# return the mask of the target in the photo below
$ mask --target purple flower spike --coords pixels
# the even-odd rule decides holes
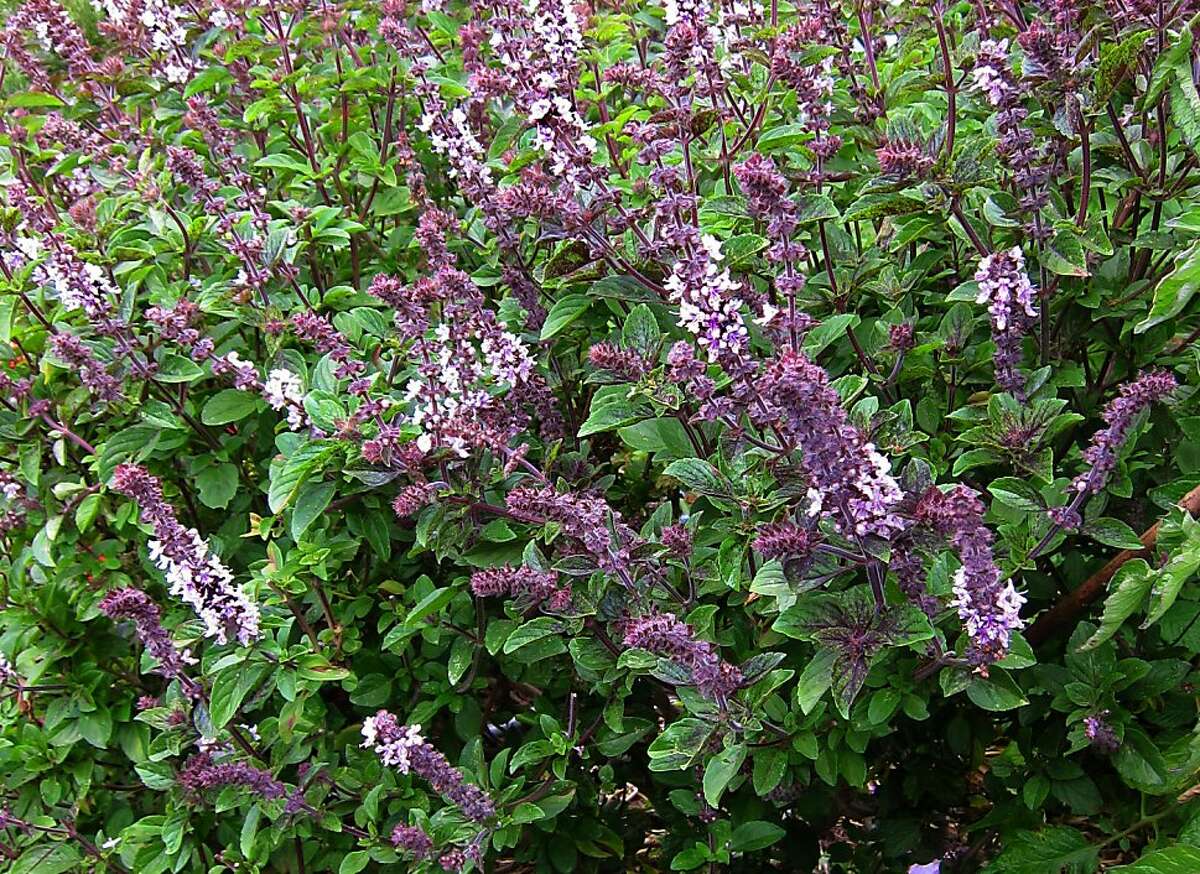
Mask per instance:
[[[790,522],[777,522],[765,525],[759,528],[752,546],[766,558],[802,558],[808,556],[819,539],[809,530]]]
[[[636,545],[637,538],[634,532],[620,520],[620,514],[612,510],[603,499],[585,495],[557,494],[550,486],[539,490],[521,487],[511,490],[506,499],[507,509],[523,520],[533,522],[558,522],[567,536],[579,541],[603,568],[619,575],[626,571],[631,546]]]
[[[836,391],[830,386],[827,372],[802,353],[789,351],[780,356],[766,371],[759,383],[761,395],[768,403],[752,412],[761,426],[775,427],[803,451],[804,466],[813,485],[810,491],[810,514],[833,513],[840,531],[859,536],[874,534],[885,537],[904,526],[894,510],[904,496],[890,472],[890,464],[851,422]]]
[[[422,829],[418,827],[399,824],[394,829],[391,836],[392,843],[397,849],[405,852],[411,856],[417,861],[421,861],[429,857],[433,851],[433,842],[429,835]]]
[[[979,288],[977,302],[988,304],[995,347],[995,367],[997,384],[1023,401],[1025,393],[1025,381],[1018,368],[1021,360],[1021,342],[1039,312],[1035,304],[1036,293],[1026,273],[1024,258],[1019,246],[1007,251],[999,251],[983,259],[975,275]]]
[[[385,710],[379,710],[375,716],[364,720],[362,731],[364,741],[362,746],[374,749],[384,764],[395,768],[405,775],[411,771],[426,779],[434,790],[457,806],[466,817],[477,822],[484,822],[495,816],[496,810],[493,802],[483,790],[465,780],[461,772],[452,766],[445,757],[422,737],[419,725],[401,725],[394,715]]]
[[[1120,741],[1114,729],[1105,719],[1107,711],[1101,714],[1085,716],[1083,721],[1084,727],[1084,734],[1091,747],[1098,752],[1106,755],[1110,755],[1118,751],[1121,745]]]
[[[1116,466],[1118,453],[1128,439],[1137,416],[1152,405],[1165,399],[1179,386],[1174,376],[1167,371],[1152,371],[1143,374],[1131,382],[1122,385],[1116,398],[1109,402],[1102,415],[1107,426],[1094,434],[1089,446],[1082,454],[1088,469],[1075,478],[1072,484],[1072,491],[1079,495],[1096,494],[1103,488]]]
[[[192,795],[199,795],[203,790],[218,789],[228,786],[241,786],[264,799],[269,800],[283,797],[286,793],[286,787],[267,772],[242,762],[215,762],[208,753],[200,753],[191,757],[177,775],[177,782]]]
[[[562,600],[556,574],[552,572],[542,572],[524,566],[515,568],[508,565],[484,569],[474,573],[471,578],[471,590],[477,597],[492,597],[503,596],[518,597],[525,596],[538,603],[548,600],[555,602]],[[567,598],[569,601],[569,592],[565,592]]]
[[[192,687],[192,681],[184,675],[184,662],[180,652],[176,649],[170,636],[161,623],[161,611],[149,596],[137,589],[131,587],[108,592],[99,604],[100,611],[114,621],[131,620],[135,623],[137,635],[147,650],[159,663],[158,672],[169,678],[178,679],[187,687]]]
[[[260,610],[233,581],[232,573],[209,548],[197,530],[185,528],[178,520],[172,507],[164,501],[160,481],[140,465],[123,463],[115,470],[113,488],[138,502],[141,508],[141,520],[153,527],[155,538],[148,543],[151,560],[164,573],[172,593],[189,604],[206,624],[205,634],[222,644],[233,636],[244,646],[259,637]]]
[[[955,575],[952,604],[956,609],[972,644],[966,658],[982,669],[1004,657],[1010,645],[1012,632],[1022,627],[1019,611],[1025,600],[1015,589],[1011,580],[1004,580],[992,554],[993,533],[983,524],[983,505],[975,491],[960,485],[944,493],[933,486],[922,498],[916,510],[917,520],[928,524],[939,534],[947,538],[958,554],[962,565]]]
[[[642,648],[675,661],[691,672],[691,681],[705,696],[716,699],[723,699],[734,693],[742,684],[743,676],[738,668],[724,661],[713,644],[695,638],[690,627],[671,614],[664,614],[642,617],[629,621],[626,627],[623,641],[626,646]]]

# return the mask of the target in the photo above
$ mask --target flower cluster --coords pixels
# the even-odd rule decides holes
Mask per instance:
[[[612,343],[601,342],[592,346],[587,353],[591,364],[601,370],[606,371],[625,382],[637,382],[648,370],[647,363],[643,357],[634,350],[620,348]]]
[[[1016,590],[1011,580],[1004,579],[994,559],[992,547],[994,536],[983,522],[984,509],[977,493],[965,486],[958,485],[945,492],[933,487],[920,499],[914,515],[919,522],[929,525],[936,533],[948,539],[958,554],[961,564],[954,577],[952,605],[957,611],[971,642],[967,657],[982,669],[1004,657],[1010,646],[1012,632],[1022,627],[1019,611],[1025,600]]]
[[[289,795],[287,787],[268,772],[241,761],[216,761],[209,752],[200,752],[190,757],[176,777],[177,782],[189,795],[198,796],[204,791],[232,786],[240,786],[265,800],[271,800],[288,797],[286,812],[290,814],[301,811],[314,812],[297,789]]]
[[[262,388],[263,397],[274,410],[286,410],[289,429],[298,430],[305,426],[307,418],[304,408],[304,393],[300,377],[284,367],[271,370]]]
[[[250,600],[244,591],[234,585],[232,573],[210,549],[197,530],[186,528],[179,522],[172,507],[164,501],[161,482],[140,465],[123,463],[115,470],[113,488],[139,503],[142,521],[152,526],[155,538],[148,543],[151,560],[164,573],[172,593],[190,605],[204,622],[206,635],[223,644],[231,637],[245,645],[261,636],[259,607]]]
[[[807,256],[807,248],[795,237],[800,224],[799,208],[787,195],[788,183],[771,159],[760,155],[753,155],[734,169],[737,180],[748,198],[751,214],[766,223],[766,231],[771,244],[767,251],[767,258],[774,263],[782,265],[783,273],[775,278],[775,287],[787,302],[787,311],[782,315],[771,305],[764,306],[764,318],[760,321],[779,342],[786,338],[793,349],[798,348],[799,339],[815,322],[809,315],[797,309],[796,298],[805,285],[805,277],[801,269]]]
[[[896,514],[897,506],[904,495],[890,471],[890,463],[850,420],[836,391],[830,386],[827,372],[801,352],[786,351],[769,366],[757,386],[764,405],[751,408],[751,416],[765,426],[773,426],[802,450],[804,467],[811,481],[816,512],[833,513],[839,529],[850,536],[877,535],[887,537],[904,526]]]
[[[1021,342],[1039,313],[1035,303],[1036,293],[1025,270],[1025,259],[1019,246],[1006,251],[998,251],[982,259],[974,277],[978,285],[977,303],[987,303],[990,316],[995,352],[996,381],[1005,389],[1019,399],[1024,399],[1025,381],[1019,370],[1021,358]]]
[[[99,361],[91,349],[79,338],[67,332],[54,334],[51,341],[51,346],[56,357],[68,364],[79,377],[80,381],[98,401],[111,402],[118,400],[122,394],[121,380],[111,374],[103,363]]]
[[[329,355],[337,364],[335,375],[338,379],[354,377],[363,372],[365,365],[353,357],[353,349],[346,339],[327,318],[315,312],[307,311],[293,315],[291,325],[297,336],[312,343],[320,353]]]
[[[1083,717],[1084,735],[1091,747],[1098,752],[1107,755],[1112,755],[1120,749],[1121,744],[1120,740],[1112,726],[1106,721],[1107,711],[1099,714],[1093,714]]]
[[[430,502],[436,493],[436,487],[429,483],[414,483],[403,488],[393,501],[392,508],[397,518],[402,519],[415,515]],[[365,451],[364,457],[369,457]]]
[[[81,260],[68,244],[56,241],[56,245],[45,260],[35,268],[35,278],[53,289],[63,307],[68,310],[81,310],[91,319],[97,321],[110,315],[113,308],[113,301],[119,297],[119,292],[101,266]]]
[[[985,39],[981,41],[975,64],[971,72],[975,87],[982,92],[991,106],[999,106],[1005,102],[1016,88],[1010,67],[1008,40]]]
[[[686,560],[691,556],[693,549],[693,534],[684,524],[676,523],[663,528],[660,534],[660,542],[667,550],[670,555],[681,560]]]
[[[919,142],[903,137],[889,137],[875,150],[882,174],[900,179],[923,179],[928,175],[934,164],[934,157],[930,155],[926,146]]]
[[[1172,374],[1166,371],[1149,371],[1120,387],[1118,395],[1106,406],[1102,415],[1105,426],[1094,434],[1088,447],[1082,452],[1086,469],[1074,478],[1071,484],[1072,501],[1065,507],[1051,509],[1051,515],[1057,523],[1067,528],[1076,528],[1082,523],[1079,510],[1084,500],[1102,489],[1115,469],[1120,450],[1127,441],[1139,415],[1155,403],[1163,401],[1177,388],[1178,382]]]
[[[798,121],[815,135],[807,145],[819,159],[827,159],[838,152],[843,139],[838,135],[830,133],[831,96],[835,87],[833,73],[834,59],[830,55],[814,64],[809,50],[815,44],[823,42],[827,36],[822,18],[818,15],[807,15],[799,22],[789,27],[776,38],[771,59],[771,71],[783,83],[795,91],[798,105]]]
[[[166,677],[179,680],[186,690],[195,691],[195,685],[184,673],[186,654],[177,650],[169,634],[161,625],[161,611],[151,598],[139,589],[130,587],[111,591],[98,603],[99,610],[114,621],[129,620],[134,622],[138,638],[158,663],[158,671]]]
[[[1046,240],[1054,231],[1043,221],[1040,212],[1050,200],[1045,187],[1050,174],[1042,150],[1035,145],[1033,132],[1027,125],[1028,112],[1021,103],[1026,90],[1013,74],[1009,57],[1009,44],[1007,39],[997,40],[986,38],[981,41],[972,75],[975,85],[995,109],[998,138],[997,151],[1012,173],[1013,186],[1019,194],[1018,201],[1023,212],[1029,217],[1025,229],[1028,235],[1038,241]]]
[[[521,597],[538,604],[544,604],[545,608],[553,612],[560,612],[569,608],[571,600],[571,590],[559,586],[557,574],[551,571],[539,571],[525,566],[515,567],[504,565],[499,567],[483,569],[472,574],[470,584],[472,592],[479,597]]]
[[[741,313],[744,304],[739,296],[740,284],[732,279],[728,269],[721,268],[719,263],[723,258],[720,242],[710,236],[704,236],[700,250],[676,262],[665,286],[671,297],[679,306],[679,325],[696,336],[696,342],[706,353],[710,362],[736,361],[744,356],[748,345],[748,334]]]
[[[562,527],[563,533],[579,542],[597,560],[601,567],[621,575],[628,561],[630,549],[638,540],[634,532],[620,520],[620,515],[601,499],[579,494],[557,494],[552,487],[536,489],[522,487],[511,490],[506,499],[507,508],[519,518],[532,522],[558,522]]]
[[[103,29],[135,51],[155,55],[155,72],[172,85],[184,84],[194,73],[194,62],[188,51],[186,26],[188,10],[184,5],[173,5],[163,0],[105,0],[99,5],[108,17],[102,24]]]
[[[721,701],[732,695],[743,684],[743,675],[739,668],[724,661],[713,644],[696,638],[688,625],[668,613],[630,619],[625,626],[623,640],[625,646],[641,648],[674,661],[688,671],[690,683],[706,696]]]
[[[810,555],[819,538],[813,531],[790,522],[783,521],[768,524],[760,527],[751,545],[766,558],[804,558]]]
[[[376,277],[368,290],[396,310],[395,320],[400,335],[410,343],[406,353],[417,374],[407,382],[403,400],[409,410],[405,418],[422,431],[416,443],[423,452],[445,447],[459,458],[467,458],[473,449],[488,449],[508,455],[507,441],[529,421],[520,411],[520,404],[504,404],[496,389],[508,389],[510,400],[545,397],[544,382],[534,376],[534,362],[525,341],[501,325],[494,311],[483,306],[483,293],[470,277],[453,266],[453,259],[446,247],[446,235],[457,220],[440,210],[427,210],[422,216],[419,231],[432,273],[408,288],[391,276]]]
[[[389,711],[381,710],[365,720],[362,727],[363,748],[373,748],[384,764],[395,768],[403,774],[415,773],[423,778],[440,794],[455,804],[467,818],[482,824],[496,815],[495,805],[485,791],[465,780],[461,772],[449,764],[448,760],[422,737],[419,725],[403,726]]]
[[[394,847],[406,853],[415,861],[421,861],[427,858],[432,854],[434,846],[432,838],[420,827],[399,824],[392,830],[391,841]]]

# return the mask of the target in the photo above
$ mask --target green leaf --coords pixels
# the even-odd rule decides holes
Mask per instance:
[[[796,691],[797,704],[805,715],[811,712],[824,694],[832,686],[832,670],[837,654],[833,649],[823,648],[817,651],[799,678]]]
[[[804,352],[813,359],[832,343],[846,339],[847,329],[852,329],[858,325],[861,320],[857,314],[849,313],[842,313],[827,318],[805,335],[803,343]]]
[[[130,458],[140,459],[146,457],[155,447],[163,435],[161,429],[142,425],[138,425],[120,431],[110,436],[100,448],[100,457],[98,463],[98,473],[101,480],[106,481],[110,479],[118,464]]]
[[[1048,796],[1051,788],[1051,782],[1045,775],[1037,774],[1025,782],[1022,788],[1022,797],[1026,807],[1033,811],[1040,808]]]
[[[297,672],[302,678],[322,682],[333,682],[340,681],[350,676],[350,671],[345,668],[333,665],[322,655],[314,653],[302,656],[299,660]]]
[[[49,94],[38,92],[24,92],[8,96],[4,103],[10,108],[55,108],[65,106],[64,102],[59,98]]]
[[[661,453],[660,460],[691,456],[695,450],[688,438],[687,433],[676,418],[648,418],[618,429],[619,435],[624,443],[634,450],[648,452]]]
[[[1015,198],[1006,192],[994,192],[985,202],[982,211],[984,216],[991,225],[999,227],[1015,227],[1021,224],[1019,220],[1010,217],[1019,211],[1019,206]]]
[[[1093,85],[1095,105],[1103,106],[1110,99],[1141,52],[1152,32],[1146,29],[1134,32],[1117,43],[1103,41],[1100,47],[1100,59],[1094,76]]]
[[[78,531],[84,533],[89,530],[102,505],[102,497],[98,494],[92,494],[85,497],[76,508],[75,515],[75,524]]]
[[[755,751],[754,756],[752,776],[754,791],[761,796],[765,796],[779,785],[786,771],[788,763],[788,756],[783,750],[767,747]]]
[[[261,816],[261,810],[258,804],[253,804],[248,812],[240,830],[239,846],[243,857],[250,860],[253,856],[253,850],[258,830],[258,826]]]
[[[884,724],[889,720],[898,708],[902,699],[902,693],[894,689],[888,688],[879,690],[872,695],[868,707],[868,721],[874,725]]]
[[[978,467],[999,463],[1000,459],[998,455],[990,449],[969,449],[956,459],[952,471],[952,476],[958,476],[968,470]]]
[[[1172,118],[1184,141],[1190,146],[1195,147],[1200,140],[1200,96],[1193,81],[1191,61],[1190,57],[1181,61],[1171,91],[1170,105]]]
[[[81,870],[82,854],[73,843],[54,843],[43,841],[25,850],[7,871],[11,874],[64,874],[64,872]]]
[[[1122,549],[1140,550],[1144,547],[1139,537],[1131,527],[1121,520],[1110,517],[1101,517],[1085,524],[1081,533],[1103,544]]]
[[[786,830],[774,823],[763,821],[751,821],[739,825],[733,832],[731,838],[731,849],[735,852],[751,852],[763,849],[779,841],[786,834]]]
[[[821,220],[840,220],[840,214],[833,202],[826,194],[800,194],[795,200],[797,208],[796,219],[802,224],[815,222]]]
[[[271,478],[268,494],[268,503],[272,513],[278,513],[290,504],[302,486],[317,468],[333,456],[339,450],[334,443],[323,441],[311,441],[300,446],[277,467],[272,465]]]
[[[235,389],[224,389],[208,399],[201,411],[201,421],[207,425],[221,425],[240,420],[254,412],[258,403],[258,398],[248,392]]]
[[[1142,791],[1151,791],[1166,785],[1170,771],[1167,763],[1162,754],[1148,735],[1135,725],[1126,726],[1123,740],[1119,748],[1112,758],[1113,764],[1119,774],[1132,786]]]
[[[1068,867],[1072,872],[1091,871],[1096,859],[1098,848],[1092,845],[1082,833],[1068,826],[1054,826],[1037,831],[1018,831],[1005,840],[1003,852],[988,867],[989,874],[1058,874]]]
[[[764,153],[794,145],[810,135],[808,128],[800,124],[789,124],[776,127],[766,131],[758,138],[756,146],[757,150]]]
[[[343,859],[338,870],[338,874],[357,874],[366,868],[370,862],[370,855],[368,851],[362,850],[356,850],[346,855]]]
[[[707,845],[696,842],[692,847],[682,850],[674,856],[671,862],[671,870],[682,871],[693,870],[710,861],[710,854]]]
[[[298,542],[310,526],[327,508],[336,490],[335,482],[308,482],[299,490],[293,511],[290,528],[293,539]]]
[[[659,344],[662,334],[653,312],[647,304],[637,304],[627,317],[622,328],[622,345],[626,348],[638,351],[644,355],[649,355]]]
[[[1109,594],[1105,601],[1099,628],[1082,646],[1082,650],[1094,649],[1112,637],[1124,621],[1144,603],[1154,580],[1154,573],[1144,559],[1134,559],[1121,566],[1109,583]]]
[[[544,616],[529,621],[517,628],[507,639],[504,644],[503,650],[504,654],[510,654],[523,647],[549,636],[560,633],[560,622],[555,618]]]
[[[989,484],[988,489],[995,499],[1009,507],[1030,512],[1040,512],[1045,508],[1040,495],[1036,489],[1026,481],[1013,477],[1002,477]]]
[[[624,400],[617,400],[597,406],[594,401],[587,420],[581,426],[577,436],[582,437],[622,427],[645,417],[643,407]]]
[[[1110,869],[1113,874],[1196,874],[1200,869],[1200,848],[1183,844],[1163,849],[1154,850],[1144,855],[1135,862]]]
[[[727,496],[733,493],[732,483],[712,465],[706,461],[695,457],[675,460],[664,471],[664,475],[676,479],[689,489],[706,495]]]
[[[235,665],[219,673],[214,681],[209,706],[209,717],[215,729],[224,728],[238,711],[248,694],[256,687],[266,670],[262,665],[253,666]]]
[[[1046,268],[1055,274],[1067,276],[1087,276],[1088,272],[1086,255],[1079,238],[1069,231],[1060,231],[1046,246],[1043,253],[1043,258]]]
[[[308,174],[311,168],[306,160],[283,153],[276,153],[264,156],[255,162],[255,167],[288,170],[304,174]]]
[[[204,505],[216,509],[225,509],[237,491],[239,482],[237,466],[229,463],[220,463],[204,469],[196,476],[197,496]]]
[[[187,99],[201,92],[212,90],[218,85],[233,80],[233,76],[224,66],[213,66],[205,69],[189,81],[184,90],[183,97]]]
[[[1174,269],[1160,280],[1154,291],[1152,304],[1148,315],[1134,327],[1134,332],[1140,334],[1159,324],[1172,319],[1184,310],[1200,287],[1200,244],[1195,244],[1176,261]]]
[[[543,323],[540,339],[544,341],[553,337],[562,331],[582,316],[590,306],[592,301],[589,297],[579,294],[570,294],[555,302]]]
[[[703,778],[703,791],[706,802],[713,807],[718,807],[723,793],[728,785],[737,774],[746,756],[746,748],[744,744],[736,744],[726,748],[709,760]]]
[[[447,587],[436,589],[421,599],[405,619],[405,625],[411,629],[428,617],[438,612],[453,600],[457,590]]]
[[[722,247],[723,255],[727,266],[735,267],[746,261],[766,247],[769,242],[763,237],[756,234],[738,234],[724,241]]]
[[[909,214],[922,211],[926,204],[921,199],[901,193],[869,193],[861,196],[847,209],[843,216],[845,222],[864,220],[870,221],[887,216]]]
[[[1007,672],[1001,669],[993,668],[987,678],[979,677],[972,677],[966,688],[968,698],[979,707],[989,711],[1000,712],[1017,708],[1029,703],[1017,684]]]
[[[649,771],[656,772],[683,770],[694,765],[702,754],[714,731],[714,725],[704,720],[688,717],[679,720],[667,727],[647,748],[647,754],[650,760]]]
[[[1193,40],[1192,31],[1193,24],[1190,22],[1180,30],[1176,40],[1167,51],[1158,56],[1145,90],[1140,101],[1140,107],[1144,110],[1157,103],[1160,97],[1178,74],[1181,65],[1190,55]]]
[[[1141,627],[1146,628],[1158,621],[1174,603],[1183,586],[1200,567],[1200,544],[1195,536],[1189,538],[1159,571],[1150,592],[1150,601],[1147,616]]]
[[[183,383],[192,382],[204,376],[204,371],[190,359],[175,353],[164,355],[155,378],[158,382],[175,383]]]

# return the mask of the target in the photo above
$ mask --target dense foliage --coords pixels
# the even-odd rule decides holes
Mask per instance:
[[[0,867],[9,872],[220,872],[764,870],[842,872],[1200,871],[1200,584],[1200,355],[1200,208],[1195,208],[1200,118],[1192,0],[934,2],[701,0],[574,5],[569,0],[389,1],[106,0],[92,7],[28,0],[4,7],[0,99],[0,467]]]

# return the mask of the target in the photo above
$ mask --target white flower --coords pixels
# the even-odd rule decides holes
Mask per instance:
[[[304,427],[307,421],[303,406],[304,394],[300,377],[285,368],[276,368],[270,372],[262,390],[263,396],[271,407],[276,410],[287,408],[288,423],[291,430],[298,430]]]
[[[1025,261],[1020,247],[1014,247],[1010,250],[997,252],[982,259],[974,277],[979,287],[976,303],[987,303],[995,328],[1000,331],[1006,330],[1014,310],[1019,309],[1030,317],[1036,317],[1038,312],[1034,304],[1036,292],[1025,271]]]
[[[814,487],[810,487],[807,491],[806,496],[810,504],[805,512],[808,517],[816,517],[822,512],[823,506],[823,495],[821,491]]]

